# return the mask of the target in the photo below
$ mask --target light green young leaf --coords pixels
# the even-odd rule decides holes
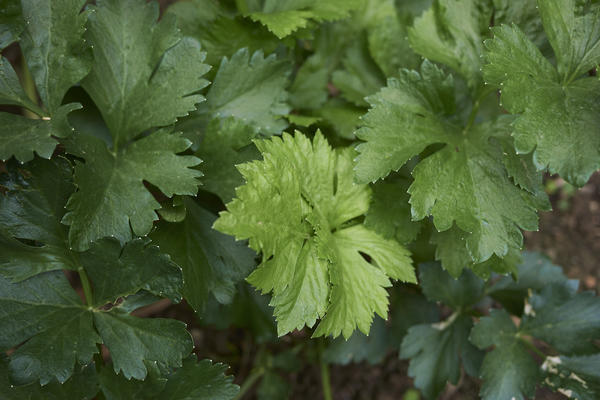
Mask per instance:
[[[502,149],[490,140],[496,137],[509,137],[511,117],[501,117],[484,123],[464,126],[456,119],[453,80],[434,65],[425,60],[420,72],[403,70],[399,78],[389,79],[387,87],[368,99],[372,107],[363,120],[364,126],[357,131],[357,136],[365,142],[358,145],[359,154],[356,166],[356,179],[360,182],[374,181],[401,167],[431,144],[445,144],[442,148],[420,161],[413,171],[414,182],[409,189],[413,220],[420,220],[431,214],[437,231],[447,231],[455,223],[462,230],[469,233],[464,242],[473,262],[484,262],[494,254],[502,258],[512,249],[519,249],[523,243],[520,229],[537,230],[536,208],[544,204],[534,195],[513,184],[504,165]]]
[[[478,351],[467,339],[473,323],[468,316],[459,316],[454,320],[441,322],[437,324],[422,324],[411,327],[402,342],[400,357],[404,359],[410,359],[408,374],[415,379],[415,386],[420,389],[426,399],[435,399],[445,387],[447,383],[456,384],[460,378],[461,362],[467,366],[472,364],[474,371],[468,371],[476,373],[481,362],[482,352]]]
[[[203,208],[190,199],[185,199],[184,202],[187,212],[186,218],[180,223],[161,223],[151,236],[163,251],[171,255],[173,259],[183,270],[183,293],[186,300],[196,311],[203,311],[209,292],[221,303],[230,303],[235,293],[235,284],[244,279],[255,265],[254,258],[256,254],[244,244],[236,242],[230,237],[212,229],[216,216]]]
[[[600,14],[594,12],[581,16],[575,16],[574,0],[563,1],[545,0],[539,2],[545,27],[558,60],[558,70],[553,66],[518,27],[502,26],[494,29],[495,39],[486,42],[486,53],[487,63],[484,67],[484,76],[487,81],[502,88],[502,103],[512,114],[520,114],[514,124],[515,147],[520,154],[533,152],[533,161],[538,170],[548,167],[551,173],[558,173],[571,183],[581,187],[593,172],[600,167],[600,136],[598,132],[600,121],[597,111],[600,88],[600,81],[594,77],[581,76],[600,61]]]
[[[169,197],[175,194],[184,195],[195,195],[197,191],[198,179],[202,174],[198,171],[190,168],[200,163],[199,159],[193,156],[181,156],[176,154],[186,150],[192,144],[178,134],[172,134],[165,130],[160,130],[135,142],[115,153],[109,151],[103,141],[92,136],[78,135],[66,141],[67,151],[85,159],[85,163],[78,163],[75,168],[75,183],[79,190],[71,196],[67,204],[67,213],[63,218],[63,223],[70,225],[69,240],[72,247],[80,251],[87,249],[90,242],[106,236],[116,237],[122,244],[136,235],[142,236],[149,233],[154,220],[158,218],[155,212],[161,206],[144,185],[144,181],[149,182]]]
[[[210,69],[203,61],[205,57],[198,42],[190,38],[180,38],[173,16],[167,16],[157,23],[159,13],[158,4],[154,2],[147,3],[143,0],[103,0],[97,2],[89,19],[89,39],[93,46],[94,65],[90,74],[83,82],[83,86],[100,110],[111,133],[115,150],[148,129],[172,124],[180,117],[188,115],[204,97],[196,93],[209,84],[202,76]]]
[[[239,49],[230,59],[223,58],[214,80],[206,96],[208,101],[199,107],[199,115],[207,115],[208,119],[215,117],[225,118],[232,117],[241,120],[246,124],[252,126],[259,132],[265,135],[280,133],[287,125],[283,117],[289,113],[290,109],[286,102],[288,94],[286,88],[291,70],[288,61],[278,60],[274,54],[265,58],[261,50],[250,55],[248,49]]]
[[[353,184],[351,166],[352,150],[335,151],[331,149],[322,135],[318,132],[313,143],[298,131],[294,137],[284,133],[283,140],[279,138],[255,142],[265,159],[238,166],[247,183],[236,190],[237,198],[227,205],[228,211],[223,213],[215,224],[215,228],[225,233],[235,235],[237,239],[249,239],[250,247],[263,254],[263,262],[247,280],[264,292],[273,292],[272,302],[278,322],[278,331],[280,335],[305,326],[312,327],[318,318],[323,318],[315,331],[314,336],[328,335],[349,337],[357,326],[361,331],[368,333],[374,312],[385,318],[388,302],[385,287],[391,286],[390,278],[413,282],[415,278],[407,251],[396,242],[386,239],[360,225],[346,225],[353,219],[362,215],[368,210],[370,193],[368,186]],[[375,263],[368,263],[360,253],[368,254]]]
[[[492,310],[490,316],[482,318],[472,331],[470,338],[471,342],[481,349],[494,345],[495,349],[487,353],[484,359],[481,371],[481,376],[483,383],[480,394],[484,400],[508,399],[523,400],[530,398],[534,395],[536,386],[541,379],[538,367],[526,348],[517,337],[517,330],[510,317],[504,310]]]
[[[79,13],[86,2],[82,0],[21,0],[23,17],[26,23],[20,44],[28,66],[35,81],[38,92],[42,101],[51,115],[55,114],[62,103],[63,97],[69,88],[83,79],[89,72],[92,65],[91,55],[88,46],[83,38],[88,13]]]
[[[264,25],[280,39],[289,35],[300,28],[304,28],[308,26],[309,22],[314,21],[319,22],[337,20],[349,16],[349,12],[360,7],[361,0],[263,0],[253,3],[254,7],[241,11],[247,14],[252,20],[261,22]]]
[[[408,35],[411,47],[416,52],[426,58],[447,65],[462,75],[472,89],[477,89],[481,81],[481,61],[480,56],[483,51],[483,38],[487,32],[492,13],[491,1],[467,0],[437,0],[432,6],[419,17],[415,19],[414,24],[408,31]]]

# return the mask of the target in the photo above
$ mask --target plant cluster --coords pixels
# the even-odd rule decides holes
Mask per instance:
[[[542,180],[547,171],[580,188],[600,166],[600,81],[596,74],[600,58],[600,3],[594,0],[192,0],[176,2],[160,16],[158,3],[137,0],[0,0],[0,49],[21,58],[0,58],[0,263],[0,399],[193,399],[230,400],[244,395],[225,373],[227,366],[193,356],[194,342],[184,322],[171,318],[140,318],[139,310],[158,301],[186,302],[204,324],[244,327],[261,343],[305,328],[317,340],[326,400],[330,398],[326,363],[379,362],[391,348],[410,361],[409,374],[425,399],[434,399],[464,374],[482,379],[480,396],[485,400],[530,399],[541,385],[572,398],[593,400],[600,396],[600,300],[540,255],[522,252],[524,230],[538,230],[538,212],[551,209]],[[277,371],[297,370],[299,347],[275,355],[262,351],[257,358],[260,399],[287,398],[289,389]]]

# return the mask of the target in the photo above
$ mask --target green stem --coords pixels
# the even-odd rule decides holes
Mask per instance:
[[[496,89],[490,88],[485,88],[477,98],[474,103],[466,125],[463,131],[464,134],[467,134],[474,123],[480,107],[482,101],[486,97]]]
[[[33,119],[37,119],[40,117],[47,117],[47,115],[37,104],[37,94],[34,80],[28,68],[24,55],[21,55],[21,64],[22,80],[23,88],[28,97],[30,101],[24,104],[27,108],[23,108],[23,115],[29,118]]]
[[[78,270],[79,277],[82,284],[83,291],[85,296],[86,304],[91,307],[93,304],[93,297],[90,282],[85,271],[83,267],[79,267]]]
[[[320,366],[321,373],[321,377],[323,393],[324,400],[332,400],[332,393],[330,380],[330,376],[329,365],[324,359],[325,339],[321,338],[318,343],[318,350]]]
[[[543,361],[547,356],[547,355],[540,350],[532,343],[521,336],[518,336],[521,342],[526,345],[529,349],[542,358]]]
[[[236,6],[238,10],[241,14],[248,14],[249,12],[246,0],[235,0]]]
[[[260,367],[252,372],[250,374],[241,386],[239,391],[234,400],[240,400],[252,387],[256,382],[258,380],[264,375],[265,371],[264,367]]]

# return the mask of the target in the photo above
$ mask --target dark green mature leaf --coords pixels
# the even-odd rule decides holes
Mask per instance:
[[[80,12],[86,1],[82,0],[21,0],[22,10],[26,25],[20,44],[28,66],[35,81],[38,92],[49,113],[53,116],[57,111],[67,90],[86,76],[90,70],[92,60],[88,47],[83,38],[85,30],[85,25],[88,15]]]
[[[482,354],[468,340],[468,336],[473,324],[470,317],[456,314],[451,319],[437,324],[423,324],[414,326],[410,328],[402,343],[400,357],[405,359],[410,358],[408,375],[415,378],[415,386],[420,389],[426,399],[435,399],[445,387],[448,382],[455,384],[459,381],[461,366],[461,359],[469,373],[476,374],[481,362]]]
[[[518,249],[510,248],[506,255],[501,258],[495,254],[485,261],[479,263],[474,261],[467,247],[465,247],[465,241],[470,235],[455,226],[443,232],[437,232],[437,230],[433,230],[430,239],[431,243],[436,245],[435,254],[435,258],[440,261],[443,268],[456,278],[460,276],[464,269],[471,269],[479,276],[485,279],[489,278],[492,272],[503,274],[509,273],[514,274],[517,272],[517,266],[520,261],[520,253]]]
[[[357,136],[367,142],[359,144],[355,178],[360,182],[374,181],[401,167],[411,158],[419,154],[429,145],[443,143],[444,147],[419,162],[413,171],[414,182],[409,189],[413,220],[420,220],[431,214],[437,231],[446,231],[455,224],[466,233],[464,242],[473,262],[484,262],[494,254],[502,258],[512,249],[519,249],[523,241],[520,229],[537,230],[536,207],[543,208],[548,202],[517,187],[511,180],[504,165],[502,150],[491,141],[496,137],[504,138],[509,137],[511,117],[501,117],[485,123],[463,126],[456,118],[453,80],[432,64],[425,60],[420,72],[403,70],[399,79],[389,79],[387,87],[368,99],[373,107],[363,119],[364,127],[357,131]]]
[[[419,265],[419,279],[423,292],[428,299],[432,301],[439,301],[455,309],[461,309],[465,307],[473,305],[482,299],[484,291],[484,286],[485,282],[471,271],[465,269],[458,279],[453,278],[449,273],[443,270],[439,263],[424,263]]]
[[[89,21],[89,38],[94,47],[94,66],[89,76],[83,81],[83,85],[100,110],[111,132],[115,149],[120,147],[147,129],[174,123],[178,118],[189,114],[205,98],[196,93],[209,84],[202,76],[210,69],[203,61],[205,57],[197,41],[189,38],[182,39],[178,33],[174,18],[165,17],[157,23],[159,12],[157,2],[147,3],[143,0],[99,0]]]
[[[592,342],[600,336],[600,299],[592,292],[584,292],[573,295],[572,291],[564,285],[554,285],[545,286],[539,295],[535,295],[530,299],[533,310],[524,316],[520,329],[524,333],[545,341],[561,352],[569,354],[593,351],[596,347]]]
[[[427,323],[433,323],[439,321],[439,307],[420,294],[408,291],[401,287],[392,291],[390,311],[390,321],[387,325],[383,319],[376,316],[368,336],[356,331],[347,341],[340,337],[333,340],[324,352],[324,356],[327,361],[344,365],[350,362],[357,362],[367,361],[371,364],[376,364],[382,361],[391,349],[398,350],[402,339],[410,328],[415,325]]]
[[[249,16],[252,20],[261,22],[263,24],[278,37],[282,38],[289,35],[300,28],[305,28],[312,21],[320,22],[340,19],[348,16],[350,11],[359,7],[361,3],[360,0],[286,0],[282,1],[264,0],[261,0],[250,3],[251,5],[245,9],[240,10]]]
[[[75,182],[79,190],[71,196],[67,205],[68,211],[62,221],[70,226],[69,237],[70,244],[77,250],[86,250],[92,241],[107,236],[116,237],[122,244],[136,235],[145,235],[150,232],[153,222],[157,217],[155,210],[161,207],[144,185],[144,180],[156,186],[161,192],[170,197],[175,194],[186,195],[196,195],[198,182],[197,178],[202,175],[198,170],[190,169],[201,161],[193,156],[180,156],[176,154],[185,151],[191,143],[180,135],[161,130],[132,143],[115,154],[111,152],[102,140],[86,135],[77,135],[66,142],[68,152],[84,158],[86,162],[77,164],[75,168]]]
[[[22,18],[20,0],[0,0],[0,50],[2,50],[9,45],[17,40],[25,27],[25,23]]]
[[[541,46],[548,42],[544,34],[544,31],[538,9],[537,0],[525,0],[517,2],[509,0],[493,0],[494,10],[494,25],[498,26],[505,24],[516,24],[527,36],[531,40],[537,45]]]
[[[4,351],[25,341],[11,356],[9,365],[12,379],[16,384],[23,384],[35,381],[45,384],[55,379],[62,383],[72,375],[75,361],[84,365],[90,362],[92,355],[98,351],[96,344],[103,342],[93,327],[92,314],[73,290],[62,272],[56,271],[38,275],[13,285],[0,275],[0,329],[3,333],[0,339],[0,349]]]
[[[436,0],[434,5],[422,14],[419,18],[415,19],[413,27],[409,28],[408,35],[411,47],[416,52],[426,58],[449,66],[462,75],[472,88],[477,88],[481,80],[481,63],[480,56],[483,51],[483,37],[487,32],[492,13],[491,0]]]
[[[68,89],[87,75],[91,67],[91,59],[89,51],[83,39],[84,25],[87,18],[86,14],[80,14],[84,0],[62,0],[53,1],[22,0],[23,17],[26,22],[20,45],[36,85],[38,92],[46,110],[42,109],[28,98],[10,64],[4,59],[0,57],[0,103],[26,107],[44,119],[31,119],[8,113],[0,112],[0,139],[4,144],[0,150],[0,160],[6,160],[14,155],[21,163],[33,160],[34,152],[43,157],[50,158],[58,142],[51,136],[63,138],[71,134],[72,130],[66,119],[68,113],[81,107],[76,104],[61,105],[64,96]],[[8,5],[7,12],[20,12],[21,5]]]
[[[153,399],[170,400],[232,400],[240,389],[237,385],[232,384],[232,378],[223,375],[228,366],[221,364],[213,364],[208,360],[197,361],[196,356],[191,356],[184,360],[182,366],[174,371],[162,376],[157,366],[151,367],[151,373],[148,380],[144,382],[124,379],[121,375],[116,375],[107,369],[103,369],[100,378],[101,389],[107,400]]]
[[[204,132],[196,154],[203,161],[202,168],[204,173],[203,184],[203,189],[218,195],[223,202],[230,202],[235,196],[235,188],[243,184],[243,178],[235,166],[259,158],[260,154],[251,140],[257,136],[255,129],[234,117],[224,119],[216,118],[210,121]]]
[[[185,199],[184,202],[187,212],[185,220],[179,223],[161,223],[151,236],[161,248],[165,252],[171,255],[174,261],[182,268],[184,281],[183,294],[189,304],[197,311],[203,311],[205,303],[211,292],[220,303],[230,303],[235,293],[235,284],[245,278],[255,264],[254,260],[255,254],[245,244],[236,242],[232,238],[212,229],[216,216],[203,208],[190,199]]]
[[[36,153],[41,157],[49,159],[52,155],[58,143],[52,136],[63,138],[69,136],[73,130],[69,125],[66,117],[68,113],[81,108],[79,104],[68,104],[58,108],[51,119],[30,119],[14,114],[0,112],[0,140],[3,144],[0,150],[0,160],[5,161],[13,156],[22,163],[30,161],[34,158],[34,153]]]
[[[538,5],[544,28],[557,58],[557,67],[559,74],[567,80],[579,77],[597,65],[600,60],[600,14],[597,8],[583,15],[578,15],[576,8],[576,0],[539,0]]]
[[[68,249],[66,226],[60,224],[65,201],[73,190],[70,165],[63,159],[48,161],[37,159],[21,169],[9,165],[8,173],[0,176],[0,184],[8,190],[0,196],[0,221],[3,231],[0,237],[1,286],[0,291],[0,329],[3,333],[0,347],[5,350],[23,343],[11,356],[10,366],[13,380],[19,384],[38,380],[44,384],[56,379],[63,382],[70,377],[76,360],[81,364],[87,364],[98,350],[95,344],[104,342],[109,349],[116,366],[123,369],[125,376],[144,378],[144,370],[139,366],[145,358],[167,365],[176,365],[191,343],[189,335],[178,322],[163,320],[139,320],[114,307],[109,313],[102,310],[104,305],[125,296],[144,290],[177,301],[181,299],[181,271],[164,255],[160,254],[157,247],[148,245],[148,239],[137,239],[126,244],[123,249],[115,239],[103,239],[94,243],[85,253],[76,253]],[[39,273],[58,269],[79,269],[85,271],[91,280],[93,289],[87,306],[83,305],[61,271]],[[172,339],[145,337],[161,332],[173,335]],[[26,244],[14,238],[38,242],[41,246]],[[142,339],[149,349],[140,349],[136,341]],[[123,367],[118,362],[123,356],[128,360]]]
[[[16,73],[8,60],[4,57],[0,56],[0,104],[7,105],[15,105],[24,107],[34,111],[39,111],[38,106],[32,102],[23,89]]]
[[[207,102],[198,107],[200,115],[207,115],[209,120],[213,117],[218,117],[222,118],[233,117],[240,120],[265,135],[280,133],[287,125],[283,117],[289,113],[290,109],[286,102],[288,95],[285,89],[288,83],[288,77],[291,71],[290,64],[284,60],[278,60],[274,54],[265,58],[262,51],[257,51],[250,56],[248,49],[244,48],[232,55],[230,59],[223,58],[214,80],[206,96]]]
[[[561,393],[570,398],[576,398],[580,400],[595,400],[600,394],[600,354],[570,357],[563,356],[555,357],[547,357],[542,366],[545,376],[544,384]]]
[[[504,26],[494,29],[495,39],[486,43],[487,51],[486,56],[488,64],[483,68],[486,81],[502,87],[502,102],[512,114],[520,114],[514,125],[515,146],[518,152],[527,153],[534,151],[533,161],[538,169],[548,168],[552,173],[558,173],[571,183],[582,186],[600,165],[600,141],[597,128],[600,124],[597,110],[600,82],[594,77],[581,77],[585,72],[595,66],[600,60],[600,14],[596,11],[581,16],[575,15],[575,0],[546,0],[538,2],[545,29],[557,58],[557,69],[553,66],[519,28]]]
[[[519,263],[516,275],[516,280],[509,276],[503,277],[492,285],[488,292],[495,300],[500,302],[507,310],[516,315],[520,315],[523,311],[524,305],[524,299],[529,296],[528,290],[540,291],[546,286],[554,284],[560,284],[570,288],[573,293],[578,289],[578,282],[573,280],[569,280],[564,274],[561,267],[552,264],[548,258],[542,254],[529,252],[523,252],[522,257],[522,262]]]
[[[339,89],[342,96],[347,100],[358,106],[369,106],[364,98],[377,92],[385,83],[383,75],[369,54],[366,41],[356,40],[346,50],[342,61],[343,69],[334,72],[332,78],[332,83]]]
[[[21,384],[39,380],[43,385],[55,378],[62,382],[72,375],[75,360],[84,365],[90,362],[93,354],[99,352],[96,343],[104,343],[111,352],[115,370],[122,370],[124,377],[142,379],[147,375],[143,360],[155,361],[167,367],[180,365],[181,358],[191,351],[192,343],[190,335],[186,332],[184,324],[178,321],[162,319],[139,319],[128,314],[116,307],[107,312],[85,306],[71,287],[61,271],[55,271],[40,274],[18,283],[10,283],[0,276],[0,309],[0,328],[4,334],[0,342],[0,348],[5,350],[25,342],[10,357],[10,367],[13,381]],[[118,281],[114,280],[102,282],[114,287]],[[118,274],[113,269],[113,277],[120,278]],[[104,266],[109,270],[112,264]],[[141,270],[145,265],[137,265]],[[137,286],[134,281],[131,286]]]
[[[0,193],[0,265],[2,274],[14,281],[22,280],[41,272],[59,269],[77,269],[78,264],[75,257],[68,251],[66,226],[60,224],[60,220],[65,211],[63,206],[74,189],[71,178],[72,169],[66,160],[61,158],[51,161],[36,159],[20,169],[9,163],[7,174],[0,174],[0,186],[7,189],[5,193]],[[33,246],[25,244],[17,239],[22,239],[38,242],[42,246]]]
[[[117,309],[111,313],[94,312],[94,324],[103,342],[111,352],[113,367],[116,373],[122,372],[126,379],[134,378],[140,380],[145,378],[147,370],[143,360],[155,361],[166,367],[173,367],[180,366],[182,358],[192,351],[193,345],[190,334],[186,331],[184,323],[177,320],[156,318],[148,319],[143,319],[131,316]]]
[[[330,363],[345,365],[351,362],[359,362],[366,361],[371,364],[375,364],[379,363],[383,360],[392,344],[392,341],[398,339],[390,337],[391,332],[382,318],[375,317],[368,336],[358,331],[354,332],[350,338],[346,340],[344,338],[338,337],[329,344],[323,354],[324,359]]]
[[[409,184],[408,180],[400,180],[396,182],[380,182],[372,186],[373,190],[373,197],[368,211],[365,218],[365,226],[377,232],[387,239],[394,238],[404,244],[411,242],[416,238],[422,227],[421,222],[411,221],[411,214],[410,205],[408,202],[409,196],[407,192]]]
[[[480,393],[484,400],[509,399],[524,400],[534,395],[536,385],[541,379],[538,366],[517,337],[517,330],[510,317],[504,310],[492,310],[490,316],[482,318],[471,331],[470,341],[482,350],[494,344],[495,349],[485,355],[481,371],[481,377],[484,382]]]
[[[387,294],[384,288],[391,285],[390,278],[414,282],[415,278],[405,249],[396,242],[386,239],[360,225],[347,226],[349,221],[364,214],[368,210],[370,192],[367,186],[353,184],[351,166],[353,153],[350,148],[339,152],[331,149],[322,135],[318,132],[313,143],[298,131],[295,136],[284,134],[283,140],[279,138],[255,142],[265,160],[242,164],[239,168],[247,183],[236,190],[237,198],[227,205],[228,211],[221,214],[215,225],[216,230],[235,235],[239,239],[250,239],[249,246],[263,255],[263,262],[248,278],[249,282],[266,292],[275,292],[271,303],[275,308],[279,334],[284,334],[294,329],[301,329],[304,325],[313,326],[318,318],[323,318],[315,332],[316,336],[331,334],[337,337],[341,332],[347,339],[357,326],[367,334],[375,312],[384,318],[387,312]],[[369,263],[360,254],[368,254],[377,265]]]
[[[90,249],[79,256],[79,260],[94,285],[94,306],[101,307],[106,304],[115,302],[118,298],[137,293],[142,289],[159,296],[168,298],[176,302],[181,301],[182,279],[181,272],[168,256],[160,252],[158,247],[151,245],[148,239],[135,239],[129,242],[122,248],[117,240],[103,239],[94,243]]]
[[[275,372],[269,371],[264,374],[264,375],[257,389],[257,400],[277,400],[288,399],[292,391],[290,383],[285,379]]]
[[[93,364],[83,368],[78,367],[74,373],[66,382],[62,383],[54,381],[42,386],[37,382],[32,383],[27,385],[17,386],[12,385],[9,380],[8,358],[0,354],[0,391],[3,400],[89,400],[94,398],[98,391],[98,380],[94,366]]]

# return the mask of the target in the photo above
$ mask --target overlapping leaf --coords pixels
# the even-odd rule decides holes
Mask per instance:
[[[63,222],[70,225],[69,239],[72,247],[78,250],[87,250],[91,241],[107,236],[113,236],[123,243],[135,235],[147,235],[156,217],[155,210],[161,207],[144,185],[144,181],[151,183],[167,196],[196,194],[200,172],[190,169],[201,161],[194,156],[177,156],[191,145],[190,141],[166,129],[161,129],[132,142],[137,136],[150,129],[170,124],[195,109],[195,104],[205,99],[196,93],[208,84],[201,76],[208,70],[198,43],[191,38],[180,39],[173,18],[165,18],[158,22],[158,4],[137,0],[117,1],[99,1],[89,23],[89,36],[94,48],[94,68],[83,84],[102,114],[112,137],[112,145],[110,149],[99,139],[82,134],[67,143],[67,151],[86,160],[76,166],[75,180],[78,190],[69,201]]]
[[[368,210],[370,193],[367,186],[353,184],[350,166],[352,150],[333,151],[321,134],[317,133],[313,143],[298,131],[294,137],[284,133],[283,140],[278,138],[255,142],[265,159],[238,166],[247,183],[236,190],[237,198],[227,205],[228,211],[222,214],[215,224],[217,230],[234,235],[239,239],[249,239],[250,246],[263,255],[263,263],[247,279],[264,292],[273,291],[272,304],[275,308],[279,333],[284,334],[294,329],[301,329],[304,325],[313,326],[318,318],[322,319],[314,335],[350,336],[357,326],[363,332],[368,333],[374,312],[385,318],[387,307],[387,295],[384,288],[391,285],[390,278],[411,281],[415,279],[406,250],[394,241],[385,239],[361,225],[347,224]],[[360,253],[368,254],[375,263],[368,263]]]
[[[232,378],[223,375],[228,366],[221,364],[213,364],[208,360],[197,361],[195,357],[191,356],[183,361],[182,367],[165,375],[155,366],[149,366],[151,372],[147,381],[126,380],[122,376],[116,375],[107,369],[103,369],[99,377],[100,389],[107,400],[126,400],[135,398],[175,400],[233,400],[240,389],[237,385],[232,384]]]
[[[223,118],[233,117],[240,120],[265,135],[280,133],[287,125],[283,116],[289,113],[290,109],[286,102],[288,94],[285,90],[290,72],[290,64],[284,60],[278,60],[275,55],[265,57],[262,51],[258,51],[250,55],[248,49],[244,48],[239,50],[229,58],[223,58],[214,80],[206,96],[207,101],[199,107],[199,114],[209,122],[212,117]]]
[[[155,361],[168,366],[176,366],[191,347],[191,340],[182,323],[170,320],[143,320],[132,316],[117,306],[106,312],[103,307],[142,290],[179,301],[181,297],[181,271],[154,246],[149,246],[147,240],[139,239],[129,242],[123,249],[115,239],[104,239],[95,243],[85,253],[77,253],[68,248],[67,228],[60,223],[64,203],[73,190],[70,175],[71,170],[65,160],[49,161],[37,159],[21,170],[11,166],[7,175],[2,175],[1,185],[8,190],[0,198],[0,219],[2,230],[0,245],[0,304],[0,329],[3,333],[0,347],[4,350],[20,345],[10,357],[10,368],[13,381],[20,384],[38,380],[43,384],[56,380],[63,382],[71,376],[76,361],[84,365],[90,362],[93,354],[98,352],[97,343],[103,343],[109,348],[116,372],[121,370],[126,377],[144,378],[146,372],[143,360]],[[93,289],[87,305],[83,304],[60,269],[83,270],[91,280]]]
[[[282,1],[266,0],[256,0],[247,3],[247,8],[240,10],[249,16],[252,20],[259,21],[278,37],[282,38],[301,28],[307,27],[310,21],[314,21],[318,22],[335,20],[348,16],[350,11],[360,6],[360,0],[286,0]]]
[[[471,341],[482,350],[494,344],[495,349],[488,353],[483,362],[481,373],[481,377],[484,381],[480,394],[484,400],[511,398],[523,400],[534,395],[535,389],[541,378],[537,364],[529,354],[526,347],[517,337],[517,329],[507,313],[502,310],[493,310],[490,316],[482,318],[474,328],[471,334]]]
[[[189,304],[197,311],[203,311],[209,292],[221,303],[230,303],[235,293],[235,284],[245,278],[254,266],[255,253],[242,243],[237,243],[231,238],[212,229],[216,216],[203,208],[191,200],[185,199],[184,203],[186,210],[186,217],[181,223],[161,223],[151,236],[161,248],[165,252],[171,255],[174,261],[182,268],[184,281],[183,294]]]
[[[595,67],[600,60],[600,16],[597,8],[585,14],[576,14],[575,0],[539,0],[538,4],[545,30],[558,62],[556,67],[544,57],[536,45],[516,26],[502,26],[494,29],[495,38],[485,43],[487,63],[484,68],[485,80],[502,88],[502,103],[511,113],[519,115],[514,124],[515,148],[522,153],[534,152],[533,160],[539,169],[549,168],[551,172],[558,173],[570,182],[578,186],[585,184],[592,173],[600,167],[600,144],[598,130],[600,122],[597,111],[600,82],[597,78],[586,76],[587,71]]]
[[[480,56],[483,51],[483,39],[488,29],[493,10],[491,1],[465,0],[436,0],[434,5],[417,18],[408,33],[411,46],[414,51],[426,58],[447,65],[462,75],[472,88],[478,89],[481,79],[481,63]]]
[[[83,37],[87,13],[79,13],[85,1],[81,0],[34,1],[24,0],[20,5],[16,2],[3,5],[1,17],[8,18],[4,25],[0,19],[0,29],[7,31],[0,33],[0,46],[4,40],[8,42],[16,40],[18,33],[23,30],[20,45],[32,78],[42,101],[43,108],[29,98],[34,95],[25,93],[14,70],[7,60],[0,57],[0,104],[16,105],[26,108],[42,119],[31,119],[16,114],[0,113],[0,139],[3,143],[0,153],[0,159],[5,160],[14,155],[21,162],[31,161],[35,153],[49,159],[57,144],[56,138],[61,138],[70,135],[72,130],[66,119],[68,113],[81,107],[76,104],[61,105],[67,90],[87,75],[91,67],[91,58]]]
[[[356,177],[359,182],[374,181],[401,167],[411,158],[418,155],[428,146],[439,143],[445,146],[419,162],[413,172],[414,181],[409,189],[413,220],[419,220],[431,214],[437,231],[446,231],[455,225],[464,232],[464,242],[473,262],[484,262],[494,255],[502,258],[512,249],[519,249],[523,241],[520,229],[537,230],[536,207],[544,208],[548,205],[542,193],[533,193],[519,188],[512,182],[506,169],[502,149],[497,142],[509,137],[511,119],[503,117],[481,124],[464,124],[457,118],[452,77],[425,60],[420,72],[403,70],[399,79],[389,79],[387,87],[368,99],[373,107],[363,119],[364,126],[356,135],[365,142],[356,147],[361,155],[357,158]]]

